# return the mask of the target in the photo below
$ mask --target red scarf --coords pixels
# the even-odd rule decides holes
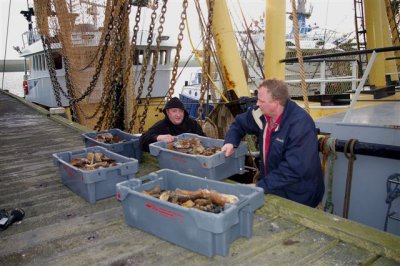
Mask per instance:
[[[273,125],[271,125],[271,117],[267,116],[265,116],[267,122],[266,129],[265,128],[266,132],[264,142],[264,175],[268,174],[267,173],[267,157],[269,149],[271,136],[272,132],[275,132],[277,129],[279,125],[281,120],[282,114],[278,116],[278,117]]]

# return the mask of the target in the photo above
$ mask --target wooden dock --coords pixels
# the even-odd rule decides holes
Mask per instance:
[[[84,147],[81,136],[83,128],[75,128],[63,119],[49,116],[45,111],[28,105],[22,100],[0,91],[0,207],[10,212],[13,208],[22,208],[27,213],[21,223],[11,225],[8,229],[0,232],[0,265],[254,265],[400,265],[400,237],[393,235],[314,209],[270,195],[266,196],[265,205],[254,214],[253,235],[250,239],[239,238],[230,245],[230,252],[227,257],[217,256],[210,258],[192,252],[134,228],[127,226],[124,221],[121,203],[114,197],[91,204],[75,194],[62,184],[57,169],[53,164],[52,154],[61,151],[79,149]],[[137,177],[157,169],[157,164],[153,157],[146,153]]]

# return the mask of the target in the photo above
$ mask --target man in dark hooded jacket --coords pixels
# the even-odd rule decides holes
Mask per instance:
[[[143,134],[140,138],[140,144],[143,151],[149,151],[149,144],[159,141],[163,141],[169,143],[173,142],[175,140],[175,136],[185,133],[191,133],[200,135],[205,137],[205,134],[200,126],[194,119],[190,118],[188,113],[185,108],[182,102],[176,97],[167,102],[163,111],[165,115],[164,119],[156,123]]]
[[[282,80],[271,79],[263,81],[258,87],[257,108],[251,108],[245,113],[237,115],[225,136],[225,144],[222,149],[228,157],[234,152],[234,148],[246,134],[252,134],[258,136],[260,155],[260,165],[261,179],[255,184],[263,188],[265,193],[274,194],[315,208],[320,202],[324,194],[324,181],[318,149],[317,131],[314,122],[308,113],[289,99],[287,86]]]

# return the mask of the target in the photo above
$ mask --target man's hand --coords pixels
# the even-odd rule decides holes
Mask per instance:
[[[221,149],[222,152],[224,152],[226,157],[227,157],[231,156],[234,152],[234,148],[233,144],[227,143],[223,145]]]
[[[175,137],[169,134],[165,134],[167,135],[158,135],[157,137],[157,141],[162,141],[168,143],[170,143],[174,141],[175,139]]]

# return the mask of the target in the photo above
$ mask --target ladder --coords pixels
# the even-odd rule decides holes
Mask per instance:
[[[355,25],[356,33],[357,49],[359,50],[363,50],[367,49],[366,32],[365,25],[363,0],[354,0],[354,9]],[[363,69],[365,69],[368,63],[368,58],[365,54],[361,54],[359,55],[358,66],[359,70],[358,72],[361,77],[363,73]]]

